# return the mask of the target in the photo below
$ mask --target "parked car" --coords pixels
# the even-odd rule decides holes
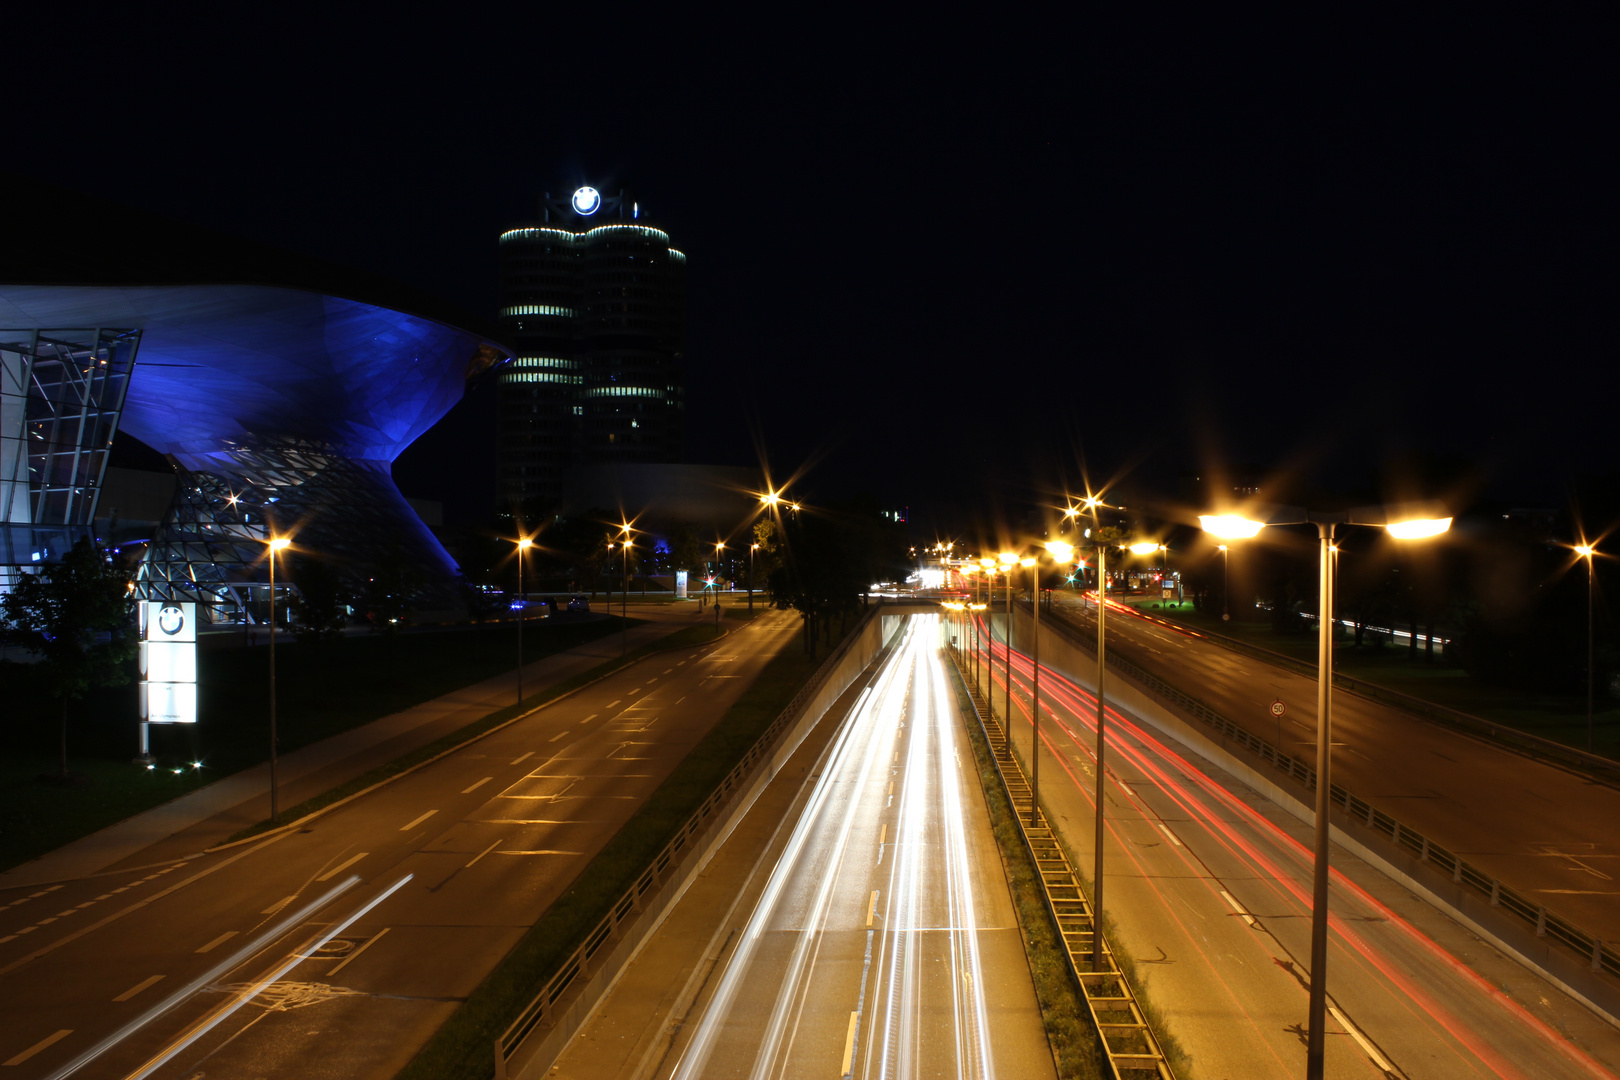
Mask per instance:
[[[582,595],[575,595],[570,598],[566,609],[571,612],[576,611],[584,612],[588,613],[590,610],[588,597]]]

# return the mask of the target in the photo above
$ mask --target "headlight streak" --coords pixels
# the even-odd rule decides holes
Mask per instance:
[[[356,884],[360,880],[357,874],[334,886],[323,895],[282,919],[232,954],[172,993],[165,999],[50,1074],[46,1080],[63,1080],[139,1030],[179,1005],[188,998],[250,958]]]
[[[1234,857],[1262,868],[1264,885],[1309,910],[1310,897],[1294,883],[1295,876],[1284,872],[1146,755],[1155,754],[1193,780],[1197,787],[1283,848],[1303,866],[1309,866],[1311,854],[1306,847],[1146,731],[1110,708],[1110,745],[1141,769],[1163,793],[1201,824]],[[1612,1077],[1596,1061],[1334,867],[1332,874],[1336,887],[1350,893],[1488,999],[1496,1003],[1571,1062],[1595,1077]],[[1478,1042],[1460,1019],[1433,999],[1403,973],[1392,967],[1361,934],[1330,912],[1330,925],[1339,940],[1344,959],[1356,961],[1358,957],[1343,949],[1347,946],[1400,990],[1395,996],[1405,1006],[1418,1003],[1427,1015],[1414,1018],[1435,1023],[1502,1076],[1522,1076],[1493,1049]],[[1053,695],[1077,717],[1082,728],[1096,729],[1087,720],[1096,698],[1072,681],[1042,665],[1043,689],[1050,678]],[[1054,713],[1053,718],[1089,757],[1088,740],[1075,734],[1069,723]],[[1026,655],[1013,651],[1014,671],[1027,680],[1030,666]],[[1081,783],[1063,762],[1088,802],[1092,801],[1088,784]],[[1130,849],[1116,830],[1115,841]],[[1052,747],[1055,757],[1064,761],[1056,746]],[[1125,741],[1127,732],[1140,746]],[[1027,719],[1028,704],[1019,702]],[[1043,692],[1043,707],[1051,700]]]
[[[757,952],[760,938],[773,916],[788,880],[816,831],[835,787],[834,779],[850,767],[858,751],[856,735],[875,722],[879,729],[868,735],[860,767],[858,791],[869,782],[880,751],[890,745],[898,722],[898,707],[891,707],[891,688],[902,665],[897,662],[911,636],[908,625],[907,636],[886,665],[875,687],[866,693],[840,731],[816,787],[768,881],[718,987],[671,1079],[685,1080],[702,1075],[739,990]],[[840,859],[847,842],[859,801],[852,799],[837,830],[834,859]],[[834,874],[823,874],[816,901],[817,909],[823,913]],[[781,992],[771,1021],[780,1039],[779,1017],[785,1015],[785,992]],[[802,933],[794,954],[798,960],[810,933]],[[754,1071],[770,1060],[763,1044]],[[795,983],[784,980],[783,986],[790,990]],[[819,919],[807,925],[819,926]]]

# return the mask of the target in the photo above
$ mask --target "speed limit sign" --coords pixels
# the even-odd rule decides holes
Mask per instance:
[[[1280,718],[1285,714],[1286,710],[1285,704],[1281,699],[1277,699],[1271,704],[1270,709],[1272,716]]]

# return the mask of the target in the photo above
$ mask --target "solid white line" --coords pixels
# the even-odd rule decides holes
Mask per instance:
[[[328,977],[334,975],[344,967],[356,959],[391,929],[385,927],[363,943],[353,952],[328,971]]]
[[[195,954],[205,954],[237,935],[238,931],[232,930],[222,934],[196,950]],[[271,909],[260,914],[272,914],[286,904],[286,900]]]
[[[399,831],[408,831],[421,824],[438,812],[437,810],[430,810],[412,821],[401,827]]]
[[[502,841],[498,840],[490,845],[471,860],[469,863],[465,864],[464,868],[470,868],[498,845]]]
[[[515,765],[520,764],[528,758],[532,756],[534,752],[530,751],[513,760],[510,764]]]
[[[492,777],[485,777],[462,791],[461,794],[470,794],[478,788],[493,779]]]
[[[40,1041],[22,1052],[3,1062],[3,1066],[13,1066],[21,1064],[31,1057],[49,1047],[71,1033],[75,1029],[62,1029]]]
[[[357,854],[331,870],[315,879],[316,882],[324,882],[329,880],[367,856],[369,852],[362,852]]]
[[[127,1001],[165,977],[161,975],[154,975],[144,980],[112,999],[113,1002],[122,1002]]]

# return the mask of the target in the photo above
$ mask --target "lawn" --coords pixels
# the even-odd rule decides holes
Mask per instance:
[[[96,691],[71,706],[68,743],[72,784],[42,782],[58,772],[56,746],[59,706],[36,685],[29,665],[0,664],[0,700],[6,701],[8,747],[0,757],[0,869],[7,868],[266,759],[268,755],[268,650],[263,647],[204,649],[199,652],[199,722],[195,725],[154,726],[151,745],[158,766],[148,771],[130,763],[138,748],[135,685]],[[278,731],[284,753],[511,669],[516,659],[516,628],[504,624],[382,637],[352,637],[319,648],[287,641],[277,646]],[[536,659],[618,632],[622,622],[617,617],[601,621],[529,625],[524,634],[525,659]]]

